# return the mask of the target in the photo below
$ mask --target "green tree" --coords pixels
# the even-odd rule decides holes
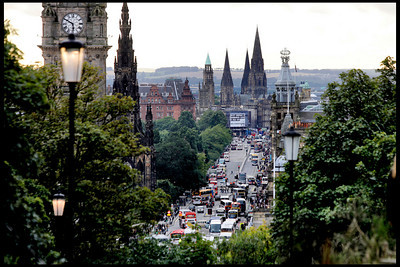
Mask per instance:
[[[229,240],[218,244],[218,251],[221,263],[226,264],[273,264],[275,259],[275,252],[269,229],[264,224],[256,228],[252,227],[243,231],[236,232]]]
[[[195,128],[197,128],[195,121],[191,112],[187,111],[183,111],[178,119],[177,124],[178,127],[182,127],[185,126],[192,129]]]
[[[334,233],[342,232],[346,230],[351,221],[344,216],[349,212],[348,198],[362,199],[365,204],[364,212],[369,215],[364,220],[359,222],[361,229],[369,229],[372,222],[373,215],[381,215],[385,214],[386,188],[387,179],[395,152],[396,123],[395,118],[395,76],[395,61],[389,57],[382,62],[379,77],[371,78],[360,70],[351,70],[340,75],[341,83],[330,83],[324,95],[324,111],[324,116],[318,116],[315,123],[309,130],[294,169],[294,230],[292,234],[289,223],[288,189],[289,179],[287,174],[282,175],[276,180],[277,200],[275,212],[276,216],[273,225],[273,237],[279,252],[279,261],[286,261],[289,254],[289,238],[293,233],[294,239],[294,259],[298,262],[309,263],[313,260],[321,261],[321,246],[332,239]]]
[[[175,186],[181,187],[183,189],[193,189],[198,188],[200,176],[199,169],[199,165],[196,152],[191,148],[189,143],[186,140],[179,136],[171,134],[163,143],[156,145],[157,154],[156,163],[157,175],[162,179],[168,180]]]
[[[62,83],[60,79],[58,69],[54,66],[46,66],[38,70],[43,77],[48,77],[44,86],[51,103],[49,112],[43,113],[32,113],[26,115],[32,123],[31,127],[32,131],[30,138],[37,152],[43,160],[43,165],[39,174],[41,183],[53,191],[60,189],[66,194],[67,199],[72,199],[76,205],[74,211],[75,224],[71,234],[73,239],[73,253],[76,262],[90,262],[103,254],[106,259],[108,254],[116,253],[120,247],[128,243],[128,239],[132,234],[132,225],[140,223],[151,224],[156,221],[158,214],[165,211],[169,200],[167,195],[163,195],[159,192],[139,191],[136,187],[138,183],[138,171],[127,166],[125,159],[142,153],[147,149],[138,145],[137,139],[133,134],[132,130],[133,126],[125,115],[133,109],[134,101],[129,97],[123,97],[119,95],[107,96],[97,96],[97,70],[85,62],[81,82],[77,85],[78,97],[76,103],[76,141],[74,145],[75,151],[75,175],[71,181],[75,184],[73,192],[68,192],[65,170],[66,146],[68,139],[68,97],[60,90]],[[157,205],[149,205],[153,210],[147,209],[141,212],[148,201]],[[69,203],[67,200],[66,213],[70,212]],[[134,201],[138,195],[142,196],[140,201]],[[158,202],[154,201],[155,195],[159,197]]]
[[[212,163],[213,162],[220,157],[221,154],[224,150],[227,145],[231,142],[232,138],[229,129],[224,126],[218,124],[212,128],[208,128],[202,132],[201,131],[200,137],[201,135],[204,150],[207,150],[210,159]]]
[[[225,115],[222,111],[218,111],[206,110],[198,122],[198,127],[200,131],[203,131],[208,128],[211,128],[219,124],[224,127],[226,127],[228,121]]]
[[[41,165],[40,159],[33,149],[33,145],[29,140],[31,122],[25,120],[24,114],[32,112],[46,112],[50,106],[43,90],[41,80],[34,68],[21,66],[18,61],[22,58],[22,52],[8,39],[10,34],[16,34],[7,19],[4,25],[4,74],[2,95],[1,122],[1,130],[4,142],[2,157],[0,162],[2,197],[2,238],[1,242],[3,263],[8,264],[51,264],[63,261],[56,252],[48,209],[50,205],[50,191],[38,183],[38,170]]]

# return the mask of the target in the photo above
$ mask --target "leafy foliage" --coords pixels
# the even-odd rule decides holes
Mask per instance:
[[[40,77],[32,67],[23,67],[17,62],[22,58],[22,54],[15,45],[8,40],[9,35],[15,32],[8,21],[4,22],[4,73],[2,97],[1,122],[1,130],[3,138],[3,151],[0,163],[2,196],[2,241],[2,246],[3,263],[8,264],[42,264],[61,263],[62,260],[54,245],[54,237],[50,227],[50,220],[47,210],[50,204],[50,191],[38,183],[38,171],[41,161],[32,144],[29,140],[31,122],[24,120],[24,114],[31,112],[47,112],[49,104],[45,94],[41,89],[42,83]]]
[[[176,122],[171,116],[155,121],[155,135],[159,136],[159,141],[156,145],[157,155],[156,162],[156,166],[158,178],[158,185],[171,195],[174,201],[184,190],[191,189],[197,189],[206,184],[205,178],[208,167],[217,159],[226,146],[231,140],[230,130],[225,127],[226,123],[226,116],[221,112],[215,112],[210,110],[204,113],[212,116],[212,122],[203,123],[204,131],[199,131],[200,126],[194,121],[191,112],[184,111]],[[219,127],[210,127],[214,124]]]
[[[226,126],[228,121],[225,115],[222,111],[218,110],[220,111],[206,110],[198,122],[198,126],[201,131],[203,131],[208,128],[211,128],[219,124],[224,127]]]
[[[382,68],[378,71],[381,75],[372,79],[360,70],[351,70],[340,75],[342,82],[329,84],[324,96],[328,101],[324,103],[324,116],[316,117],[316,122],[309,130],[294,170],[294,240],[295,247],[293,256],[297,262],[311,263],[312,260],[321,260],[320,247],[333,237],[333,233],[345,231],[351,222],[345,215],[349,212],[348,197],[362,199],[365,204],[364,212],[369,215],[359,222],[360,226],[364,229],[370,227],[372,215],[381,215],[385,214],[386,188],[387,178],[395,152],[396,125],[395,118],[395,61],[388,57],[382,63]],[[289,216],[289,209],[288,205],[289,193],[287,189],[290,181],[288,175],[284,174],[278,178],[276,187],[278,199],[275,211],[276,218],[273,225],[273,238],[276,242],[279,253],[279,261],[285,262],[289,253],[288,241],[291,231],[288,220]]]
[[[218,124],[212,128],[208,128],[201,133],[200,135],[202,139],[204,150],[206,150],[209,156],[211,163],[218,159],[221,154],[224,150],[227,145],[231,142],[232,138],[229,129]]]
[[[240,231],[234,234],[229,241],[224,241],[218,245],[218,249],[222,264],[274,264],[275,252],[269,229],[264,225],[262,225],[257,228],[251,227],[243,231]]]

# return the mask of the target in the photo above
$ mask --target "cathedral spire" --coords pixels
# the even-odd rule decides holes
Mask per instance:
[[[262,55],[260,41],[258,29],[258,27],[257,25],[255,40],[254,44],[252,60],[252,68],[256,67],[254,66],[253,65],[256,64],[258,65],[258,61],[263,60],[262,57]]]
[[[221,81],[221,94],[220,92],[221,98],[221,105],[223,105],[230,106],[234,104],[233,85],[233,81],[232,78],[229,64],[228,51],[226,50],[225,64]]]
[[[230,68],[228,54],[228,50],[226,50],[225,64],[224,66],[223,75],[221,81],[221,85],[232,86],[233,86],[233,83]]]
[[[248,51],[247,49],[246,54],[245,65],[242,79],[241,86],[241,94],[246,94],[247,92],[248,83],[248,79],[250,71],[250,67]]]

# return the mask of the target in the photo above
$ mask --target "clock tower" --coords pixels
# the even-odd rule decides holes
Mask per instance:
[[[85,61],[91,65],[99,68],[99,74],[103,76],[99,81],[99,95],[106,95],[106,60],[108,55],[108,51],[112,46],[108,46],[107,29],[107,16],[106,9],[107,3],[83,2],[43,2],[42,20],[43,26],[42,44],[38,46],[41,48],[44,60],[44,64],[60,64],[60,60],[59,43],[67,39],[69,33],[74,33],[77,39],[83,42],[86,46],[85,53]]]

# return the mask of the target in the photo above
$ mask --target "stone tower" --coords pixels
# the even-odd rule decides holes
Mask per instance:
[[[247,93],[250,94],[254,98],[259,98],[260,96],[264,96],[267,92],[267,80],[266,75],[264,71],[264,63],[261,50],[260,40],[259,36],[258,27],[257,27],[254,45],[250,71],[248,77],[247,89]]]
[[[75,33],[76,39],[83,42],[86,46],[85,53],[85,61],[91,65],[99,68],[99,77],[103,77],[99,81],[99,95],[106,95],[106,60],[108,55],[108,51],[112,46],[108,46],[107,29],[107,15],[106,11],[107,3],[83,2],[44,2],[42,14],[41,13],[43,27],[42,44],[37,46],[41,47],[44,64],[60,64],[60,58],[59,43],[67,39],[69,33]]]
[[[285,48],[285,49],[280,52],[282,61],[280,74],[275,84],[275,91],[272,97],[271,106],[271,128],[272,146],[275,151],[279,151],[279,143],[282,137],[282,134],[286,132],[290,124],[299,120],[300,104],[299,94],[296,89],[296,84],[292,77],[288,63],[290,58],[290,51]]]
[[[208,54],[207,53],[207,58],[205,63],[205,67],[203,73],[203,81],[202,86],[199,90],[199,109],[200,113],[202,113],[213,105],[214,105],[214,97],[215,93],[214,89],[213,72],[210,59]]]
[[[221,98],[220,103],[221,106],[230,106],[234,105],[233,83],[230,68],[228,55],[228,51],[226,50],[225,64],[221,81],[221,90],[220,94]]]
[[[121,17],[119,24],[121,33],[118,39],[118,44],[117,55],[114,61],[114,67],[115,77],[113,85],[113,95],[118,93],[132,98],[135,102],[134,108],[130,114],[127,114],[134,126],[133,131],[139,138],[139,143],[150,148],[150,150],[138,156],[125,159],[130,163],[132,167],[138,169],[141,173],[141,185],[147,187],[152,190],[155,190],[156,184],[155,159],[154,139],[152,118],[151,105],[147,105],[146,116],[146,129],[142,129],[142,123],[140,117],[140,99],[139,88],[137,78],[137,61],[132,47],[131,22],[129,18],[129,11],[127,3],[125,1],[122,6]]]
[[[182,93],[180,102],[181,112],[186,111],[190,111],[188,112],[192,113],[193,118],[196,118],[195,105],[196,100],[195,99],[191,91],[189,86],[189,82],[187,78],[186,78]]]
[[[131,122],[134,124],[134,133],[142,133],[143,131],[140,116],[140,99],[139,88],[137,78],[137,63],[132,46],[132,37],[130,33],[131,27],[131,21],[129,18],[129,10],[125,1],[121,11],[121,18],[119,21],[119,25],[121,33],[118,39],[118,44],[117,55],[114,60],[114,68],[115,76],[113,86],[113,94],[119,93],[125,96],[130,96],[135,102],[134,109],[130,115]]]

